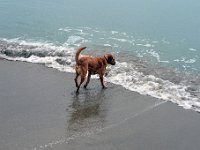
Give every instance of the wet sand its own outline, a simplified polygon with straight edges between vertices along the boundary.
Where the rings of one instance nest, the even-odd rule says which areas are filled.
[[[108,89],[102,90],[98,80],[93,79],[86,90],[81,87],[79,95],[75,94],[74,74],[60,72],[54,69],[48,68],[41,65],[19,62],[15,62],[0,60],[0,130],[0,150],[79,150],[117,150],[115,149],[123,150],[179,150],[195,150],[199,149],[200,145],[199,141],[200,137],[200,114],[190,110],[186,110],[174,104],[129,91],[119,86],[107,83]]]

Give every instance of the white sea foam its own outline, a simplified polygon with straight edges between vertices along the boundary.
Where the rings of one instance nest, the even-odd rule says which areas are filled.
[[[112,34],[118,34],[120,32],[116,31],[111,31]]]
[[[104,44],[104,46],[109,47],[113,47],[109,44]]]
[[[82,37],[78,36],[70,36],[67,40],[65,44],[68,45],[80,46],[80,44],[84,39]]]
[[[197,50],[193,48],[189,48],[190,51],[197,51]]]
[[[72,29],[64,28],[66,29],[60,28],[59,27],[59,31],[63,31],[68,32],[72,31]]]
[[[136,45],[145,47],[150,48],[150,47],[154,47],[154,45],[148,43],[146,44],[136,44]]]
[[[166,61],[160,60],[160,55],[154,50],[153,49],[145,51],[150,54],[157,59],[158,62],[167,63],[169,63],[169,61]]]
[[[180,59],[176,59],[173,61],[178,62],[183,62],[187,64],[191,64],[196,62],[196,59],[195,58],[189,59],[185,59],[187,58],[183,57]]]
[[[186,61],[184,62],[186,63],[195,63],[196,61],[196,59],[190,59]]]
[[[112,83],[123,86],[124,87],[129,90],[137,92],[141,94],[148,95],[161,99],[167,100],[178,104],[186,109],[190,109],[194,106],[198,105],[199,107],[200,102],[198,102],[198,98],[193,97],[190,93],[186,91],[187,87],[187,86],[183,85],[179,85],[171,82],[170,81],[161,79],[156,77],[152,75],[144,75],[143,73],[135,71],[132,67],[132,65],[125,62],[121,63],[118,62],[116,66],[112,68],[111,72],[112,76],[108,77],[107,78],[106,80]],[[200,111],[199,109],[195,109],[199,111]]]
[[[113,38],[109,38],[120,42],[127,42],[128,40],[127,39],[115,38],[111,37]]]

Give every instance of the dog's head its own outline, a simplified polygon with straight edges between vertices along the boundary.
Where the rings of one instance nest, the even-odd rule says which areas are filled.
[[[108,54],[104,55],[104,56],[108,64],[115,65],[116,64],[114,56],[111,54]]]

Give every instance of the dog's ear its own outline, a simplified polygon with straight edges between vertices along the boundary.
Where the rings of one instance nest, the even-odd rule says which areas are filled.
[[[110,62],[112,58],[111,58],[109,54],[105,54],[104,56],[108,64]]]
[[[106,58],[109,64],[112,60],[114,58],[110,55],[106,55]]]
[[[110,64],[115,65],[115,61],[114,57],[110,54],[107,54],[103,56],[105,57],[108,64]]]

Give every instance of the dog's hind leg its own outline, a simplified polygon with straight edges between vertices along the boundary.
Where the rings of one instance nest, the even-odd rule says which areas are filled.
[[[76,85],[77,88],[78,86],[77,80],[79,75],[80,74],[76,73],[76,76],[74,80]]]
[[[87,81],[84,86],[84,88],[86,88],[90,81],[91,75],[90,71],[88,74]]]
[[[82,67],[79,68],[79,72],[78,72],[81,77],[81,80],[78,86],[77,86],[77,91],[76,92],[78,93],[79,92],[79,89],[82,83],[84,82],[85,78],[86,77],[87,71],[89,69],[87,68],[87,64],[82,64]],[[80,72],[80,73],[79,72]]]
[[[84,81],[85,80],[85,76],[81,76],[81,80],[79,85],[77,87],[77,91],[76,91],[78,94],[79,90],[79,89],[81,85]]]

